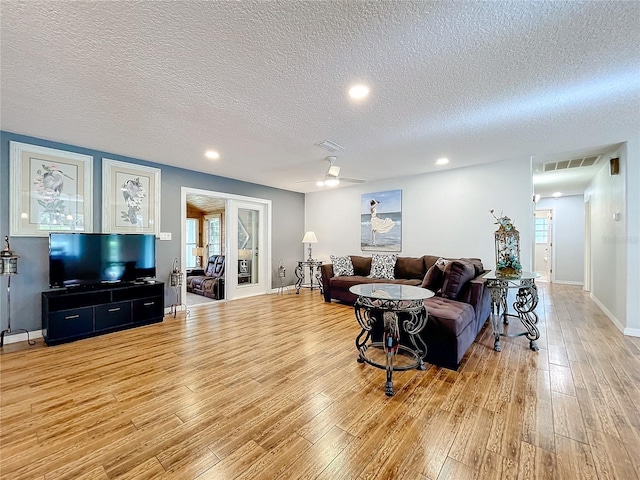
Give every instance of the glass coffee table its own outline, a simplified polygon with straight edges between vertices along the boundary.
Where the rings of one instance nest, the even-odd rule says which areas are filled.
[[[350,292],[358,296],[354,305],[355,316],[362,330],[355,341],[359,353],[358,362],[367,364],[386,370],[385,394],[390,397],[394,394],[392,378],[393,371],[398,371],[414,369],[425,370],[424,359],[427,347],[418,334],[424,329],[428,317],[424,300],[435,295],[432,291],[419,287],[399,284],[373,283],[371,284],[361,284],[350,287]],[[373,341],[371,333],[374,328],[383,331],[381,341]],[[401,343],[404,338],[410,341]],[[402,319],[398,317],[402,312]]]

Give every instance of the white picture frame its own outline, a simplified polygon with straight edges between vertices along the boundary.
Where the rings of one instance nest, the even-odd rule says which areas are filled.
[[[160,206],[161,170],[156,168],[102,158],[102,181],[103,205],[102,212],[102,233],[153,233],[158,238],[160,230]]]
[[[93,156],[18,142],[10,141],[10,236],[48,237],[50,232],[93,232],[93,189]]]

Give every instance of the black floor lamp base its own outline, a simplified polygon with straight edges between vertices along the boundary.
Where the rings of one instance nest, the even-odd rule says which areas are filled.
[[[4,347],[4,342],[5,334],[10,333],[21,332],[25,332],[27,335],[27,341],[29,345],[35,345],[35,340],[30,339],[29,335],[29,331],[25,329],[16,329],[12,330],[10,329],[6,329],[0,333],[0,347]]]

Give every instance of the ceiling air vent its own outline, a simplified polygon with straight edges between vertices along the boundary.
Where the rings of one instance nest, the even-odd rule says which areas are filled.
[[[327,140],[325,140],[314,144],[315,145],[328,151],[332,153],[337,151],[344,150],[344,147],[334,142]]]
[[[598,162],[599,156],[589,156],[591,157],[577,158],[574,159],[555,162],[544,163],[543,167],[543,171],[545,172],[561,170],[584,167],[588,167],[593,165]]]

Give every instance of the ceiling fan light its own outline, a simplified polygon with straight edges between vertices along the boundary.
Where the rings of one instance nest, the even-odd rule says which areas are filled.
[[[316,184],[317,187],[323,187],[325,184],[325,182],[323,181],[317,181]]]
[[[331,187],[339,185],[340,181],[338,178],[327,178],[324,182],[325,185]]]
[[[335,165],[331,165],[328,170],[328,175],[331,176],[336,177],[339,175],[340,171],[340,167]]]

